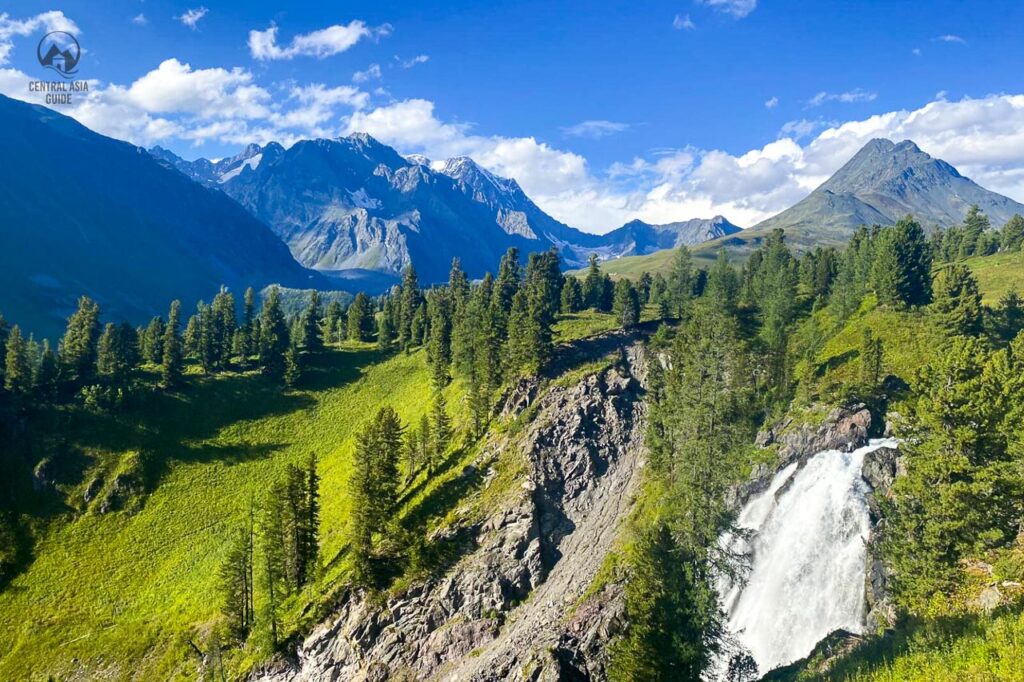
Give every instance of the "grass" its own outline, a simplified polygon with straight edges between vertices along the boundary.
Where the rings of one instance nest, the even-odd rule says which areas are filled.
[[[990,306],[996,305],[1001,297],[1012,289],[1016,290],[1019,294],[1024,295],[1024,251],[1001,253],[983,257],[974,257],[964,261],[971,269],[978,281],[983,298],[983,303]]]
[[[47,414],[35,440],[34,459],[50,459],[62,474],[55,491],[30,505],[36,536],[30,561],[0,594],[0,679],[195,679],[199,666],[191,642],[203,647],[219,615],[218,571],[230,532],[244,523],[252,500],[259,501],[289,463],[303,463],[310,452],[318,453],[321,478],[321,573],[316,582],[284,602],[281,623],[284,638],[298,635],[327,614],[348,579],[347,525],[350,509],[346,489],[356,430],[380,405],[392,404],[406,423],[417,423],[429,406],[431,388],[423,351],[386,354],[365,343],[330,349],[310,368],[298,390],[285,392],[257,374],[232,372],[205,378],[191,368],[188,387],[177,394],[151,393],[137,406],[120,414],[100,416],[65,406]],[[431,477],[420,471],[400,492],[403,527],[424,533],[486,513],[518,486],[524,464],[515,451],[473,468],[483,444],[466,436],[468,416],[458,380],[445,390],[457,432],[456,446]],[[558,341],[569,341],[616,327],[612,315],[589,312],[559,320]],[[147,494],[128,500],[124,510],[101,514],[97,509],[118,473],[139,481]],[[225,654],[228,670],[241,671],[268,656],[265,644],[251,637],[252,645]],[[459,557],[462,548],[455,542],[436,550],[431,568],[441,570]],[[83,493],[96,478],[104,479],[98,496],[86,503]],[[413,576],[400,576],[390,589],[399,590]],[[487,438],[511,438],[502,428]],[[489,484],[483,485],[487,467],[495,469]]]
[[[310,389],[284,394],[254,375],[231,375],[198,380],[185,396],[161,396],[135,414],[98,420],[69,415],[74,444],[85,462],[83,482],[96,470],[115,469],[127,452],[145,452],[148,461],[159,463],[156,485],[138,513],[57,513],[42,531],[31,563],[0,596],[0,679],[30,679],[76,675],[145,679],[191,678],[195,673],[186,639],[198,639],[218,614],[217,571],[224,551],[227,532],[243,523],[250,501],[264,493],[288,463],[302,461],[311,451],[319,454],[322,479],[322,548],[329,565],[324,580],[331,580],[330,560],[344,547],[348,502],[345,489],[355,430],[380,405],[391,402],[405,421],[417,420],[429,402],[429,380],[422,352],[385,358],[367,346],[332,351],[306,382]]]

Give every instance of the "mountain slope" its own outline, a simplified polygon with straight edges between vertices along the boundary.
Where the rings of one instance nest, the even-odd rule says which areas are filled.
[[[179,297],[188,309],[199,299],[212,297],[222,283],[236,289],[277,282],[298,287],[316,286],[322,279],[299,266],[269,229],[220,193],[210,191],[165,168],[140,148],[93,133],[73,120],[51,110],[0,96],[0,205],[4,206],[0,235],[0,310],[9,319],[40,335],[56,337],[80,294],[90,295],[100,303],[106,318],[141,322],[158,313],[165,313],[171,300]]]
[[[953,166],[922,151],[911,140],[895,143],[881,138],[869,142],[827,181],[794,206],[748,229],[701,243],[693,252],[696,258],[708,264],[723,247],[733,258],[744,259],[775,229],[784,229],[788,243],[799,252],[819,246],[837,246],[845,243],[860,225],[891,224],[910,214],[926,228],[947,227],[960,223],[971,205],[977,204],[990,219],[994,227],[999,227],[1015,214],[1024,214],[1024,205],[980,186],[957,171]],[[631,258],[607,264],[609,272],[630,275],[648,270],[656,271],[671,260],[659,254],[651,257]]]
[[[496,176],[466,156],[434,164],[418,154],[405,157],[367,135],[358,134],[343,138],[300,141],[286,151],[275,143],[247,146],[239,155],[215,162],[204,159],[188,162],[166,150],[155,146],[150,154],[196,181],[222,190],[275,230],[302,264],[334,276],[349,277],[354,270],[395,276],[411,261],[423,282],[446,281],[451,259],[457,256],[472,277],[493,269],[508,247],[518,247],[522,254],[556,248],[566,266],[581,267],[593,252],[604,259],[702,241],[738,230],[721,217],[657,226],[635,221],[605,235],[588,234],[550,217],[529,198],[515,180]]]

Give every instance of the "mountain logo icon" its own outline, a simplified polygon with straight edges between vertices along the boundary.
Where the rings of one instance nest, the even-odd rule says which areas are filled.
[[[65,78],[71,78],[75,73],[81,54],[81,50],[77,39],[69,33],[62,31],[54,31],[45,35],[40,41],[37,47],[37,56],[41,66],[55,70]]]

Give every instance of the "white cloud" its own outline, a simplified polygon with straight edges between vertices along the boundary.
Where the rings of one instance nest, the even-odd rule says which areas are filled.
[[[395,55],[395,59],[403,69],[408,69],[420,64],[425,63],[430,60],[428,55],[421,54],[409,59],[402,59]]]
[[[182,24],[194,31],[197,30],[199,21],[203,19],[207,15],[209,10],[206,7],[202,6],[198,8],[189,9],[177,18]]]
[[[366,70],[354,72],[352,79],[354,83],[364,83],[368,81],[382,78],[382,72],[379,64],[371,64]]]
[[[391,27],[388,23],[378,27],[369,27],[361,20],[354,20],[346,25],[334,25],[305,34],[296,35],[289,46],[283,47],[277,44],[278,27],[274,25],[263,31],[253,30],[249,32],[248,45],[252,57],[258,60],[292,59],[297,56],[313,56],[321,59],[345,52],[364,38],[376,38],[390,35]]]
[[[913,48],[911,53],[915,56],[921,56],[922,52],[923,51],[919,48]]]
[[[953,34],[948,34],[944,35],[936,36],[935,40],[942,42],[959,44],[964,45],[968,44],[966,40],[960,36]]]
[[[773,109],[778,106],[779,102],[779,98],[777,96],[773,96],[764,102],[765,108],[769,109]]]
[[[827,102],[853,103],[862,102],[869,102],[877,99],[877,93],[866,91],[858,88],[851,91],[836,93],[832,93],[824,91],[819,92],[806,103],[810,107],[817,107]]]
[[[677,30],[695,30],[696,26],[688,14],[684,15],[676,14],[672,23],[673,28]]]
[[[139,13],[139,14],[132,18],[131,23],[142,26],[148,24],[148,20],[143,13]]]
[[[730,15],[738,19],[746,17],[756,9],[757,5],[757,0],[698,0],[699,3],[709,6],[716,10]]]
[[[60,11],[49,11],[24,19],[13,19],[6,13],[0,13],[0,65],[7,63],[13,48],[12,38],[16,36],[27,36],[39,31],[63,31],[77,35],[80,31],[76,24]]]
[[[574,125],[562,128],[563,133],[572,137],[584,137],[594,139],[598,139],[618,133],[627,130],[630,126],[626,123],[603,120],[587,120]]]

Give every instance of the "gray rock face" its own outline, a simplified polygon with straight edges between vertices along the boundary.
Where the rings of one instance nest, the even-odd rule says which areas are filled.
[[[476,549],[446,574],[413,587],[379,606],[358,591],[347,595],[335,616],[308,637],[299,649],[296,667],[260,671],[254,678],[267,681],[428,679],[461,681],[605,679],[606,642],[622,621],[622,593],[613,585],[579,605],[628,513],[640,479],[646,409],[641,399],[641,346],[633,345],[621,365],[591,376],[570,387],[555,386],[537,399],[536,415],[518,439],[503,446],[520,449],[528,462],[528,477],[503,506],[471,530]]]

